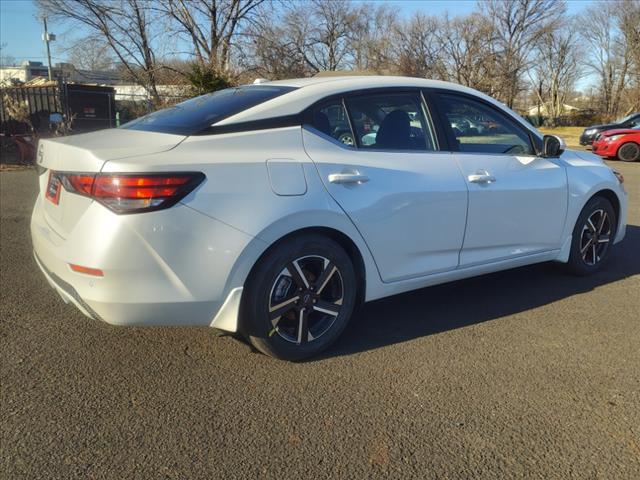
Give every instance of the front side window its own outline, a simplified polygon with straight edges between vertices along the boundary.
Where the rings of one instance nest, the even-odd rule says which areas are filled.
[[[420,95],[416,93],[386,93],[382,94],[361,95],[346,98],[347,107],[349,111],[355,136],[356,144],[363,149],[390,150],[436,150],[436,145],[433,129],[424,112]]]
[[[354,146],[354,141],[346,111],[341,100],[337,99],[317,107],[313,109],[312,123],[313,127],[323,133],[348,146]]]
[[[141,117],[125,124],[120,128],[186,135],[190,135],[198,133],[217,122],[225,118],[289,92],[296,89],[294,87],[259,85],[248,85],[239,87],[230,88],[203,95]]]
[[[439,108],[447,123],[444,128],[449,127],[460,152],[498,154],[531,155],[535,154],[529,135],[510,120],[493,108],[480,102],[464,96],[452,94],[438,94]]]

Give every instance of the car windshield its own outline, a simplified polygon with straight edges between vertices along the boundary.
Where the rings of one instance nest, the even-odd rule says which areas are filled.
[[[257,85],[249,85],[221,90],[191,99],[168,108],[157,111],[124,124],[120,128],[186,135],[191,135],[199,132],[225,118],[289,92],[296,87]]]

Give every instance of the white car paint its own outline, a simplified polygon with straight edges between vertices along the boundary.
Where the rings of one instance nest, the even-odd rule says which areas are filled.
[[[612,172],[596,155],[567,151],[559,158],[464,154],[457,152],[369,152],[346,149],[310,126],[290,126],[259,130],[188,136],[120,129],[40,141],[38,161],[42,168],[72,172],[156,172],[195,171],[204,173],[207,179],[179,203],[165,210],[120,216],[96,201],[62,190],[58,207],[45,198],[47,174],[40,175],[41,192],[34,207],[31,226],[35,256],[47,278],[65,300],[76,304],[85,314],[117,325],[208,325],[236,332],[243,288],[254,265],[269,247],[290,233],[309,228],[335,232],[355,245],[364,266],[365,301],[422,287],[543,261],[567,261],[572,229],[583,206],[597,191],[611,190],[620,203],[620,216],[615,242],[623,239],[626,223],[627,195]],[[533,135],[541,137],[535,129],[498,102],[476,91],[449,83],[402,77],[334,77],[272,82],[301,88],[221,120],[216,126],[297,114],[324,97],[361,89],[395,87],[439,88],[470,93],[502,109]],[[329,182],[331,174],[361,174],[369,181],[348,185]],[[490,171],[497,181],[481,186],[469,183],[468,177],[483,169]],[[70,270],[70,263],[102,269],[105,276],[97,278]]]

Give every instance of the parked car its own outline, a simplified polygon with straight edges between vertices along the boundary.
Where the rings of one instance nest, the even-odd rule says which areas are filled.
[[[339,337],[359,303],[437,284],[539,262],[561,261],[578,274],[595,273],[606,263],[613,245],[625,236],[627,201],[621,178],[595,154],[565,150],[560,138],[542,135],[519,116],[494,99],[464,86],[413,78],[368,76],[285,80],[226,89],[155,112],[116,129],[40,141],[37,152],[40,190],[32,215],[31,230],[36,262],[59,294],[89,317],[118,325],[205,325],[242,334],[263,353],[291,361],[320,353]],[[457,137],[449,117],[463,111],[499,126],[500,135]],[[348,123],[354,143],[349,146],[333,136],[336,124],[350,118],[361,120]],[[372,144],[364,144],[361,139],[371,133],[373,119],[378,128]]]
[[[455,132],[460,135],[473,134],[482,134],[488,129],[481,123],[476,122],[471,119],[463,117],[457,116],[452,116],[448,118],[454,131]]]
[[[616,158],[623,161],[632,162],[640,160],[640,124],[628,129],[615,129],[602,132],[593,143],[593,152],[605,158]]]
[[[629,129],[640,124],[640,111],[629,115],[610,124],[598,125],[591,126],[586,128],[581,135],[579,141],[582,146],[592,145],[597,135],[607,130],[620,129]]]

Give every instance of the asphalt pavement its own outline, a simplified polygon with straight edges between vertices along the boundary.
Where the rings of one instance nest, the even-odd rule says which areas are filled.
[[[624,174],[631,199],[626,241],[616,246],[606,270],[588,279],[568,276],[554,264],[537,265],[420,290],[367,304],[339,342],[323,357],[296,364],[277,361],[253,351],[246,343],[206,328],[121,328],[89,320],[59,298],[38,270],[30,253],[29,214],[36,195],[36,174],[32,171],[0,173],[0,477],[8,479],[259,478],[365,479],[372,478],[521,478],[640,479],[640,164],[614,164]]]

